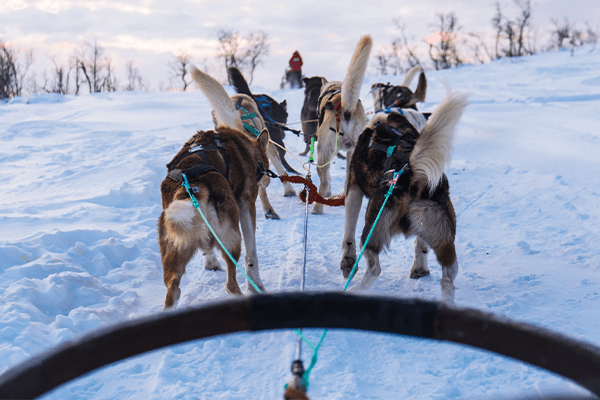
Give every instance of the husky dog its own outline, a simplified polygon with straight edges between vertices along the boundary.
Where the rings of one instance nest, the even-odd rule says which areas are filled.
[[[322,86],[328,82],[324,77],[315,76],[308,78],[303,78],[305,89],[304,93],[305,95],[303,106],[301,110],[301,115],[302,131],[304,136],[304,140],[306,144],[305,150],[298,155],[306,155],[310,149],[311,138],[316,137],[318,125],[317,122],[317,108]]]
[[[329,163],[338,150],[345,150],[347,154],[347,172],[357,139],[367,122],[364,109],[359,99],[360,91],[364,77],[370,52],[372,47],[372,38],[368,35],[364,35],[360,40],[351,59],[350,64],[343,82],[336,81],[328,82],[322,87],[318,105],[318,120],[317,139],[318,163],[317,170],[320,180],[319,193],[324,197],[331,196]],[[311,212],[317,214],[323,214],[323,204],[316,203]],[[348,183],[346,177],[345,188]]]
[[[238,115],[239,123],[235,127],[254,139],[266,126],[255,102],[251,97],[244,94],[237,94],[230,97],[230,102],[234,107]],[[221,99],[212,100],[211,96],[215,97],[212,87],[207,87],[207,83],[215,80],[195,67],[192,71],[193,78],[209,100],[213,107],[213,121],[216,127],[222,122],[215,117],[216,111],[215,104],[223,108],[221,103],[215,103]],[[259,195],[263,209],[264,216],[268,219],[280,219],[272,206],[269,200],[266,189],[270,183],[270,179],[268,175],[264,175],[259,183]],[[282,173],[285,173],[281,164],[273,160],[280,161],[274,145],[265,148],[278,171],[281,169]],[[284,196],[294,196],[295,192],[291,184],[287,181],[284,185]],[[218,84],[221,89],[224,90],[220,84]]]
[[[167,289],[165,308],[174,307],[180,296],[180,281],[190,260],[199,248],[204,256],[204,268],[215,270],[220,268],[213,249],[218,246],[216,238],[209,230],[197,209],[192,204],[188,193],[182,184],[185,175],[200,209],[229,253],[238,262],[241,252],[240,225],[245,245],[246,273],[262,291],[264,287],[259,275],[255,236],[256,226],[256,213],[255,204],[259,189],[259,182],[269,165],[267,154],[269,137],[266,129],[262,130],[257,137],[253,138],[242,132],[243,126],[238,113],[223,87],[208,75],[196,70],[193,75],[202,82],[201,88],[210,100],[218,127],[213,131],[198,131],[183,147],[171,162],[167,165],[169,172],[161,185],[161,193],[163,210],[158,221],[159,244],[163,266],[164,280]],[[221,249],[227,268],[226,291],[231,294],[242,294],[236,279],[236,265]],[[249,290],[257,291],[249,284]]]
[[[228,67],[228,74],[229,79],[237,93],[247,95],[253,98],[257,105],[261,115],[266,124],[270,139],[280,146],[273,146],[277,151],[278,155],[277,159],[270,158],[279,175],[283,175],[286,171],[298,174],[288,163],[285,158],[286,153],[284,141],[285,133],[281,126],[286,124],[288,116],[286,99],[280,103],[271,97],[265,94],[253,94],[250,89],[242,73],[235,67]],[[292,189],[290,193],[290,187],[286,187],[285,196],[292,196],[296,194]],[[279,167],[280,163],[284,168]]]
[[[402,84],[398,86],[388,84],[378,83],[372,85],[371,90],[374,98],[375,112],[389,107],[400,108],[411,108],[416,110],[416,103],[425,101],[427,85],[427,81],[424,73],[418,65],[408,71]],[[419,78],[418,85],[414,94],[408,87],[416,75],[421,70]]]
[[[410,274],[411,279],[428,275],[427,256],[428,248],[432,248],[442,268],[442,299],[449,304],[454,304],[454,281],[459,267],[457,261],[454,243],[456,228],[456,217],[449,195],[449,183],[444,171],[450,160],[455,128],[467,103],[467,94],[454,92],[448,94],[424,125],[420,134],[411,121],[414,111],[410,110],[408,117],[399,112],[378,113],[359,137],[350,165],[348,188],[345,203],[345,229],[340,267],[345,278],[349,276],[356,260],[355,234],[358,216],[364,195],[369,198],[361,241],[361,249],[384,202],[392,173],[403,170],[366,247],[364,254],[367,261],[367,269],[362,279],[351,289],[364,291],[371,286],[380,274],[379,253],[390,244],[392,237],[402,233],[405,237],[416,236],[414,259]]]

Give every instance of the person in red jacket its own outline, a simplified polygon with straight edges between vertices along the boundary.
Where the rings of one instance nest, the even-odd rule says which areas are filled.
[[[302,88],[302,73],[301,69],[303,62],[301,57],[298,51],[294,51],[293,55],[289,61],[290,68],[289,81],[292,88]]]

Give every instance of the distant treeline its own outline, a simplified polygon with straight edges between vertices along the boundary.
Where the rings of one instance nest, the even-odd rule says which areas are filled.
[[[507,57],[520,57],[553,50],[568,48],[573,53],[576,48],[586,44],[593,44],[592,52],[600,36],[597,28],[564,20],[552,19],[552,28],[546,34],[545,44],[540,34],[532,25],[532,9],[531,0],[513,0],[515,9],[511,11],[518,16],[511,18],[507,17],[499,2],[495,3],[495,11],[490,21],[494,33],[463,32],[455,13],[436,14],[436,20],[432,25],[436,33],[419,42],[407,37],[405,24],[397,18],[391,21],[400,34],[391,43],[375,55],[374,75],[400,75],[415,66],[420,66],[424,69],[447,69],[466,63],[483,63]],[[35,62],[34,52],[28,48],[17,51],[0,37],[0,100],[22,95],[44,93],[75,94],[117,91],[152,90],[147,80],[142,77],[139,70],[131,60],[126,63],[125,82],[118,82],[113,63],[103,47],[97,43],[84,43],[75,48],[66,64],[57,60],[55,56],[48,56],[53,65],[53,69],[44,71],[40,79],[30,73],[30,67]],[[219,51],[216,57],[218,72],[224,72],[230,65],[242,70],[252,83],[256,68],[263,63],[270,50],[269,36],[265,31],[258,31],[243,35],[235,31],[220,30],[218,34]],[[169,64],[169,80],[167,84],[161,83],[157,90],[186,91],[191,82],[189,67],[193,58],[186,51],[180,51]],[[200,67],[205,70],[209,69],[205,59]]]
[[[575,48],[588,44],[593,44],[592,51],[600,36],[598,30],[585,23],[583,27],[566,19],[551,19],[552,27],[544,36],[532,26],[532,5],[530,0],[513,0],[514,8],[511,12],[517,16],[509,19],[499,2],[495,2],[495,11],[490,21],[494,33],[488,34],[477,32],[464,32],[458,22],[458,18],[455,13],[436,14],[436,21],[432,25],[436,34],[419,43],[408,39],[406,33],[406,25],[399,19],[394,19],[393,23],[399,34],[388,47],[376,55],[375,73],[379,75],[396,75],[404,73],[414,66],[420,66],[424,69],[433,69],[437,70],[451,68],[466,63],[483,63],[504,58],[518,57],[567,48],[573,53]]]

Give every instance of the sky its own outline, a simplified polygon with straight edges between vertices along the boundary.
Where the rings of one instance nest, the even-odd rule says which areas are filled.
[[[34,48],[37,74],[51,66],[49,55],[65,62],[79,43],[97,41],[111,58],[122,82],[125,76],[125,65],[130,59],[155,90],[169,82],[169,64],[180,51],[187,51],[198,66],[207,66],[209,72],[223,79],[224,70],[215,59],[218,49],[217,34],[221,29],[238,31],[242,35],[261,30],[269,35],[270,53],[256,71],[254,84],[271,89],[278,87],[293,50],[299,50],[305,62],[303,72],[307,76],[319,75],[331,80],[342,80],[351,54],[359,38],[367,33],[372,35],[375,43],[373,55],[387,47],[398,33],[392,22],[397,17],[406,25],[406,35],[416,44],[425,59],[427,46],[422,40],[435,32],[436,13],[455,13],[463,32],[489,32],[496,2],[459,0],[450,2],[438,0],[401,3],[387,0],[377,2],[378,6],[362,1],[306,1],[298,2],[230,1],[116,1],[0,0],[0,37],[19,48]],[[533,1],[532,23],[543,36],[551,25],[551,18],[566,19],[582,24],[587,20],[595,28],[600,28],[600,7],[596,1],[565,2],[561,0]],[[516,16],[517,8],[513,3],[504,1],[501,5],[509,17]]]

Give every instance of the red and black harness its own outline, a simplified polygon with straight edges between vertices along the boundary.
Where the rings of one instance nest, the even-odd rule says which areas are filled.
[[[337,104],[333,104],[332,100],[337,94],[341,93],[341,89],[334,85],[332,85],[329,89],[320,95],[317,103],[319,106],[317,109],[317,115],[319,128],[322,124],[324,119],[325,110],[329,109],[333,111],[336,121],[336,127],[335,132],[339,132],[343,137],[343,133],[339,131],[339,127],[341,120],[340,112],[341,106],[341,99]],[[324,100],[324,103],[321,107],[321,104]],[[326,100],[323,99],[328,96]],[[334,130],[333,127],[329,129]]]

